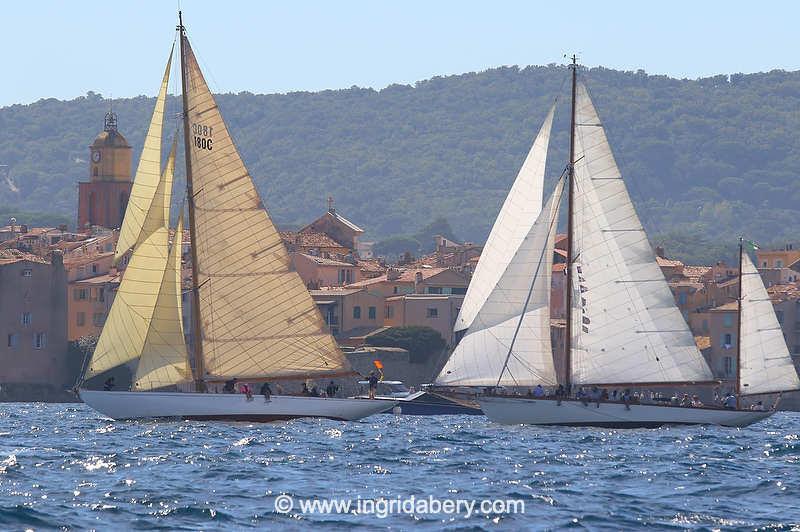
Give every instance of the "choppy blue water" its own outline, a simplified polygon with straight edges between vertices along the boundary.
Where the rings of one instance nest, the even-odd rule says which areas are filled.
[[[781,413],[760,424],[743,430],[704,427],[645,430],[561,429],[498,426],[479,416],[449,417],[411,417],[375,416],[359,423],[305,420],[264,425],[191,422],[159,423],[111,422],[82,405],[2,404],[0,418],[0,528],[211,529],[257,527],[324,527],[461,529],[528,528],[630,529],[635,527],[718,529],[800,524],[800,414]],[[434,510],[435,500],[491,501],[523,500],[525,513],[479,513],[466,517],[463,505],[458,513],[401,513],[407,510]],[[352,513],[311,514],[297,509],[301,499],[352,499]],[[286,515],[275,512],[275,500],[280,493],[293,496],[294,509]]]

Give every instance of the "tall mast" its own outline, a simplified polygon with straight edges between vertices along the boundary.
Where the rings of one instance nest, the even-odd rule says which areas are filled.
[[[577,57],[573,54],[571,67],[572,71],[571,110],[570,143],[568,169],[568,194],[567,205],[568,209],[567,228],[567,251],[566,274],[566,317],[564,362],[565,366],[565,386],[567,393],[570,393],[572,366],[571,354],[572,326],[572,286],[573,242],[573,216],[574,182],[576,111],[576,89],[577,67]]]
[[[192,316],[194,364],[194,378],[197,391],[205,391],[203,354],[198,275],[199,271],[197,255],[197,245],[198,241],[195,218],[195,209],[190,151],[191,147],[190,130],[187,89],[188,83],[186,66],[185,33],[185,28],[182,22],[182,14],[179,10],[179,20],[181,63],[182,95],[183,109],[185,162],[190,238],[191,244],[192,288]]]
[[[737,409],[740,408],[741,378],[741,353],[742,305],[742,285],[743,275],[742,271],[743,263],[743,237],[740,237],[739,248],[739,263],[737,309],[737,346],[736,369],[736,378],[735,387],[736,405]]]

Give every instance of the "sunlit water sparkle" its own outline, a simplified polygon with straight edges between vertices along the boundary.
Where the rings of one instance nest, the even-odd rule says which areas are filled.
[[[3,404],[0,410],[0,528],[197,529],[260,527],[305,528],[308,524],[325,527],[461,529],[542,528],[630,529],[635,527],[717,529],[752,528],[770,526],[797,527],[800,522],[800,414],[781,413],[760,424],[740,430],[711,427],[623,430],[503,427],[478,416],[450,417],[398,417],[382,415],[351,423],[322,420],[302,420],[261,425],[194,422],[111,422],[83,405]],[[439,499],[524,499],[525,514],[463,516],[459,515],[331,515],[279,514],[274,511],[275,497],[283,493],[298,497],[369,499],[432,496]]]

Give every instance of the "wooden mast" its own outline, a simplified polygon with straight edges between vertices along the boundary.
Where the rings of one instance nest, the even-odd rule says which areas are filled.
[[[190,129],[187,91],[188,83],[186,66],[185,33],[185,28],[182,22],[182,14],[179,10],[179,20],[181,63],[182,95],[183,109],[185,159],[189,225],[191,245],[192,287],[192,315],[194,366],[194,378],[197,391],[205,392],[205,375],[203,353],[198,276],[199,271],[197,253],[197,234],[195,218],[195,209],[190,152],[192,147],[189,133]]]
[[[740,237],[739,248],[739,263],[737,309],[737,345],[736,368],[735,397],[736,395],[736,408],[740,409],[741,379],[741,354],[742,306],[742,285],[743,275],[742,271],[743,261],[743,237]]]
[[[567,205],[568,209],[567,226],[567,251],[566,274],[566,316],[564,361],[565,367],[565,386],[567,395],[571,393],[572,367],[571,353],[572,327],[572,264],[574,260],[573,253],[573,217],[574,181],[575,147],[576,89],[577,65],[577,57],[573,54],[571,67],[572,71],[571,110],[570,143],[568,169],[568,194]]]

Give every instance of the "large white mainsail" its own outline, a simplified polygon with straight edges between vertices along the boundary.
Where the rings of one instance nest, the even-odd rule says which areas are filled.
[[[712,373],[696,346],[692,334],[675,304],[673,296],[659,267],[613,156],[600,120],[584,85],[577,86],[576,109],[575,200],[574,208],[575,226],[573,278],[574,282],[572,380],[574,384],[599,383],[647,383],[701,381],[712,381]]]
[[[163,120],[170,70],[174,47],[173,45],[164,73],[149,127],[145,138],[142,151],[128,202],[114,256],[114,265],[118,262],[127,251],[137,243],[143,230],[142,226],[149,211],[161,178],[161,151]]]
[[[760,394],[796,390],[800,389],[800,381],[787,346],[771,300],[765,288],[760,275],[748,255],[743,253],[741,274],[742,283],[740,357],[739,355],[741,385],[740,389],[742,394]]]
[[[147,339],[169,255],[168,250],[169,242],[168,225],[176,146],[174,142],[168,160],[147,213],[142,223],[142,230],[134,246],[134,251],[127,267],[92,357],[85,377],[89,378],[112,368],[129,362],[141,356]]]
[[[190,380],[192,376],[185,341],[182,320],[182,275],[181,262],[184,212],[181,208],[171,248],[160,286],[153,314],[134,378],[133,389],[139,391],[161,388]]]
[[[192,245],[197,255],[197,276],[202,353],[206,379],[299,377],[343,374],[351,372],[349,364],[326,329],[321,314],[298,274],[291,269],[289,256],[275,227],[266,212],[252,180],[239,155],[201,71],[188,41],[184,40],[183,66],[187,80],[184,97],[187,103],[187,121],[190,125],[190,158],[194,195],[194,224]]]
[[[486,263],[488,267],[502,268],[499,278],[466,333],[457,346],[436,380],[436,384],[451,386],[494,386],[498,384],[512,386],[555,385],[557,381],[551,345],[550,307],[551,276],[554,242],[563,187],[563,178],[557,184],[549,200],[521,242],[515,254],[505,266]]]
[[[473,275],[453,329],[459,331],[467,329],[478,314],[523,240],[529,233],[533,222],[537,219],[542,207],[543,190],[546,159],[555,108],[554,104],[548,113],[514,182],[497,217],[481,254],[481,258]]]

